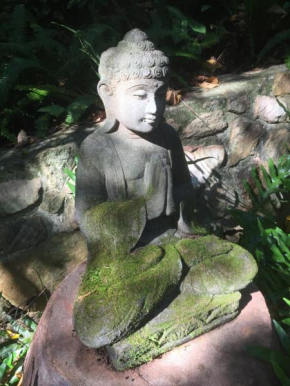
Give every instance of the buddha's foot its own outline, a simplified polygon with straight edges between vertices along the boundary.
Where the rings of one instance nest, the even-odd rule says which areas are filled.
[[[233,319],[238,314],[239,301],[241,297],[239,290],[246,287],[253,279],[257,271],[257,264],[251,255],[241,247],[219,239],[213,236],[207,236],[194,240],[185,239],[178,242],[175,246],[183,259],[188,271],[180,289],[180,294],[167,306],[162,303],[155,315],[144,327],[117,343],[106,347],[114,367],[120,371],[149,361],[167,351]]]

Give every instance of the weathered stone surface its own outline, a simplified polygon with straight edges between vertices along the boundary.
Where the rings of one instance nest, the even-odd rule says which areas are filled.
[[[228,214],[230,208],[236,208],[238,201],[238,196],[234,186],[229,184],[225,184],[221,179],[217,181],[210,181],[210,186],[204,190],[203,197],[204,201],[211,213],[212,218],[216,219],[220,219],[224,217]]]
[[[64,172],[64,168],[68,168],[71,169],[74,164],[74,157],[77,153],[77,148],[75,144],[66,144],[64,145],[60,145],[50,148],[43,150],[37,154],[35,163],[42,176],[43,181],[45,190],[54,191],[62,191],[63,188],[67,179],[67,176]]]
[[[236,292],[229,295],[204,296],[200,296],[193,294],[181,294],[175,300],[144,327],[134,333],[127,338],[111,346],[106,347],[109,356],[112,363],[117,370],[122,371],[150,361],[154,358],[178,346],[191,340],[196,337],[209,331],[214,328],[231,320],[237,315],[240,297],[240,293]]]
[[[279,383],[275,377],[270,365],[250,355],[244,348],[249,345],[253,345],[271,348],[277,348],[277,339],[272,327],[271,319],[265,301],[260,293],[254,286],[243,293],[241,311],[235,320],[209,332],[167,353],[147,364],[122,372],[115,372],[107,363],[103,355],[94,349],[90,349],[83,345],[73,331],[72,316],[73,304],[82,275],[85,270],[85,263],[75,269],[62,283],[53,295],[42,317],[32,344],[25,362],[23,386],[50,386],[54,385],[73,386],[127,386],[131,385],[144,386],[194,386],[231,386],[235,385],[246,386],[278,386]]]
[[[41,181],[39,178],[36,178],[31,180],[15,180],[4,182],[0,184],[0,217],[7,216],[7,215],[16,213],[21,211],[36,203],[40,197]]]
[[[277,161],[282,155],[287,153],[287,145],[289,145],[290,141],[290,130],[286,128],[276,128],[278,129],[273,128],[269,133],[264,145],[264,150],[261,154],[261,158],[267,162],[269,158],[273,158],[277,163]]]
[[[30,217],[18,218],[14,220],[12,219],[5,224],[0,227],[0,258],[4,257],[8,254],[26,249],[36,245],[42,242],[47,238],[48,234],[47,224],[44,221],[39,215],[35,215]]]
[[[267,122],[272,123],[284,122],[287,118],[287,114],[284,109],[280,106],[274,97],[263,95],[258,95],[255,100],[254,109],[254,118],[259,118]],[[280,102],[287,108],[287,102],[280,98]]]
[[[280,72],[275,75],[273,84],[272,89],[274,95],[277,96],[284,96],[282,95],[290,94],[290,72],[288,71],[286,72]]]
[[[65,233],[59,234],[22,254],[14,254],[8,259],[2,260],[0,264],[0,291],[6,299],[16,306],[22,307],[27,304],[29,300],[36,296],[45,288],[51,293],[68,273],[78,264],[86,258],[87,252],[85,241],[79,232],[73,233]]]
[[[240,93],[242,94],[229,94],[227,102],[227,107],[228,111],[238,114],[242,114],[246,112],[250,106],[250,102],[249,97],[247,94]]]
[[[180,131],[181,127],[173,118],[169,118],[166,122],[171,126],[178,132]]]
[[[253,279],[257,272],[257,266],[251,254],[237,245],[232,245],[222,240],[207,235],[196,240],[182,240],[176,246],[178,250],[185,248],[189,251],[187,253],[193,260],[193,264],[189,272],[181,285],[182,292],[188,294],[192,292],[199,295],[208,294],[212,295],[233,293],[246,287]],[[220,244],[225,244],[225,248],[233,248],[226,251],[221,250]]]
[[[121,370],[142,364],[171,349],[230,320],[236,316],[240,298],[239,290],[246,287],[253,279],[257,272],[257,264],[251,255],[241,247],[219,239],[213,236],[205,236],[195,240],[189,239],[183,239],[176,244],[176,248],[189,268],[191,267],[180,287],[180,294],[167,306],[169,300],[165,301],[165,306],[160,305],[161,311],[157,310],[154,318],[143,327],[119,342],[107,347],[108,354],[116,369]]]
[[[40,209],[49,213],[56,214],[62,209],[64,203],[65,197],[64,193],[60,192],[56,190],[50,190],[45,193],[45,194],[42,202],[40,206]]]
[[[218,110],[211,113],[204,113],[200,114],[198,118],[194,119],[183,131],[182,135],[186,138],[194,137],[195,138],[201,138],[209,136],[224,130],[228,125],[225,116],[221,110]]]
[[[243,117],[239,117],[230,123],[230,130],[229,143],[231,150],[227,164],[227,166],[234,166],[240,161],[244,159],[248,156],[253,153],[263,133],[263,127],[261,123],[253,121]]]
[[[225,150],[223,146],[215,145],[211,146],[197,147],[189,146],[185,146],[184,149],[185,157],[188,164],[188,168],[190,172],[192,183],[194,187],[198,187],[203,184],[208,180],[214,169],[218,168],[221,165],[225,158]]]
[[[84,276],[74,308],[74,323],[76,332],[83,343],[90,347],[101,347],[119,340],[133,330],[137,328],[148,315],[153,312],[157,305],[178,285],[182,272],[182,264],[179,255],[172,245],[163,250],[156,245],[150,245],[138,251],[135,256],[129,256],[125,259],[117,259],[107,262],[105,266],[98,269],[89,269]]]
[[[0,300],[0,324],[7,321],[7,314],[9,310],[10,306],[10,305],[1,295]],[[0,338],[0,344],[7,338],[1,337]]]

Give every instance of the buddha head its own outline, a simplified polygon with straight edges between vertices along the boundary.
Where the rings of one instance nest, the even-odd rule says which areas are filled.
[[[155,50],[153,43],[149,41],[147,35],[138,29],[134,29],[127,33],[122,41],[115,47],[109,49],[101,55],[99,68],[100,80],[98,86],[98,92],[105,106],[107,118],[104,130],[107,132],[113,131],[119,124],[132,131],[141,134],[149,133],[155,130],[162,121],[165,108],[165,101],[168,82],[169,66],[169,60],[161,51]]]

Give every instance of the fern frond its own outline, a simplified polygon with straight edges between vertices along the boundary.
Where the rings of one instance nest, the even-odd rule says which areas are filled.
[[[199,62],[201,61],[200,56],[200,55],[184,51],[174,50],[169,49],[167,50],[166,51],[167,55],[177,57],[184,57],[194,59]]]
[[[40,85],[37,87],[35,87],[31,85],[18,85],[14,87],[14,88],[18,90],[25,90],[30,91],[35,94],[36,98],[38,94],[40,98],[42,98],[48,96],[55,96],[59,98],[63,97],[65,99],[76,98],[80,95],[72,91],[67,89],[63,87],[59,87],[51,85]]]
[[[20,54],[26,57],[28,52],[28,45],[26,44],[18,44],[15,42],[1,42],[0,45],[0,51],[2,56],[3,54],[3,57],[10,57]]]
[[[27,35],[27,22],[32,19],[32,17],[30,13],[26,10],[24,5],[20,4],[22,5],[17,5],[15,6],[11,15],[11,30],[9,38],[10,41],[19,45],[25,44],[28,40]]]
[[[67,107],[68,113],[65,122],[68,124],[72,124],[77,122],[85,111],[93,104],[95,103],[96,99],[95,97],[87,95],[83,95],[79,97],[72,103]]]
[[[253,168],[251,174],[254,186],[253,190],[248,182],[244,180],[244,186],[252,202],[254,212],[260,212],[270,219],[274,219],[265,208],[269,204],[274,208],[279,208],[283,200],[283,193],[290,193],[290,186],[289,182],[290,172],[290,155],[288,154],[280,158],[276,165],[271,158],[268,162],[268,171],[262,166],[260,167],[263,177],[262,181],[257,169]],[[265,183],[266,188],[263,187]]]
[[[9,132],[9,124],[12,118],[13,114],[13,110],[9,109],[5,109],[0,115],[0,137],[4,137],[5,138],[12,142],[14,142],[16,139],[15,135]]]
[[[201,43],[200,41],[200,47],[204,49],[210,48],[218,43],[219,43],[220,40],[224,33],[207,32],[206,37]]]
[[[6,102],[9,93],[13,87],[18,78],[22,72],[30,68],[33,69],[38,69],[46,72],[46,68],[38,61],[25,58],[20,58],[16,57],[9,63],[4,71],[0,80],[0,106],[4,106]]]
[[[40,112],[44,112],[47,113],[51,116],[57,117],[59,116],[65,112],[65,108],[61,106],[56,104],[51,104],[53,105],[43,107],[37,110]]]
[[[284,31],[278,33],[272,38],[268,41],[264,47],[259,53],[257,56],[257,63],[261,62],[262,59],[272,50],[279,44],[280,44],[288,40],[290,40],[290,29],[286,30],[282,30]]]
[[[45,137],[45,135],[48,129],[50,121],[50,115],[47,113],[43,114],[39,117],[39,118],[35,120],[34,125],[35,123],[36,132],[39,137]]]
[[[41,26],[35,23],[31,23],[31,27],[34,33],[34,39],[29,43],[29,47],[32,52],[36,49],[44,48],[46,52],[50,52],[54,51],[60,56],[65,56],[67,51],[65,47],[59,42],[55,39],[54,38],[56,32],[52,30],[42,28]]]

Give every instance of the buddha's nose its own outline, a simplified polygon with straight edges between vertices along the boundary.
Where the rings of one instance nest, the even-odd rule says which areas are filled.
[[[148,104],[146,109],[146,113],[152,114],[155,115],[157,111],[157,106],[156,101],[154,96],[153,95],[150,99],[149,97]]]

